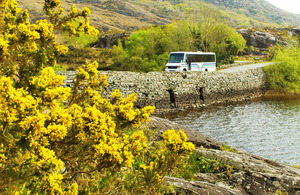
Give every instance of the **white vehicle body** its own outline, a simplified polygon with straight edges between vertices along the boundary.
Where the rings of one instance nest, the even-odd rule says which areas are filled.
[[[209,52],[171,52],[169,56],[169,59],[167,64],[166,65],[165,71],[170,71],[168,72],[174,71],[178,72],[183,71],[215,71],[216,69],[216,57],[215,53]]]

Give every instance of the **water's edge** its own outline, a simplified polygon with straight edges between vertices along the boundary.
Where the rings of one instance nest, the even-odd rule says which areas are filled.
[[[182,129],[186,132],[189,141],[193,142],[197,146],[196,153],[197,154],[206,158],[212,159],[232,167],[233,171],[226,177],[216,174],[204,174],[198,173],[194,181],[189,181],[177,178],[166,177],[165,180],[172,185],[176,187],[176,194],[213,194],[217,195],[222,194],[234,194],[238,195],[259,194],[276,194],[278,191],[285,192],[289,194],[296,194],[300,193],[300,169],[295,168],[290,166],[265,159],[264,158],[241,151],[233,152],[219,150],[221,143],[214,140],[196,131],[191,130],[183,126],[166,119],[164,119],[152,116],[149,128],[155,130],[160,134],[165,130],[169,129],[173,129],[177,130]]]
[[[159,116],[169,119],[186,127],[197,131],[216,140],[245,151],[268,158],[275,161],[292,165],[300,165],[300,156],[297,155],[300,150],[300,121],[298,120],[300,116],[300,99],[288,100],[273,100],[262,98],[250,100],[231,104],[221,104],[197,109],[193,109],[182,112],[168,114],[166,113]]]

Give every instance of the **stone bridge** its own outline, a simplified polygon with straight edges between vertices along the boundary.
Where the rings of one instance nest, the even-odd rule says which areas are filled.
[[[189,108],[194,108],[212,104],[243,100],[256,97],[263,95],[266,90],[266,78],[262,67],[248,70],[236,72],[159,72],[140,73],[136,72],[120,71],[100,71],[99,74],[107,74],[109,86],[105,90],[105,94],[109,94],[116,89],[120,89],[120,91],[123,95],[125,97],[133,93],[137,93],[137,101],[135,105],[138,109],[147,105],[155,105],[157,109],[156,112],[159,112],[173,110],[179,110]],[[57,72],[57,73],[65,76],[64,86],[73,87],[73,81],[76,74],[76,71]]]

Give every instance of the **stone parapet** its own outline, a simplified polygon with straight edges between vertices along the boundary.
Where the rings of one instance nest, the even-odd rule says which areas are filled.
[[[234,73],[208,72],[155,72],[143,73],[123,71],[100,71],[99,74],[106,74],[109,86],[105,88],[105,94],[109,94],[116,89],[120,89],[120,91],[123,95],[125,97],[133,93],[137,93],[137,101],[135,105],[138,109],[147,105],[155,105],[158,113],[159,112],[170,110],[182,109],[199,107],[205,105],[241,100],[247,99],[260,96],[266,91],[266,77],[262,67],[257,69]],[[75,71],[58,71],[57,74],[64,75],[66,79],[65,78],[64,86],[73,87],[73,83],[76,73]]]

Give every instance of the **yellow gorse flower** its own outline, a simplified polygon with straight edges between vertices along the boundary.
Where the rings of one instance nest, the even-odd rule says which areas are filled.
[[[7,56],[9,56],[8,47],[9,46],[8,41],[6,41],[2,38],[0,36],[0,61],[1,59],[1,58],[6,59]]]
[[[196,148],[195,147],[192,143],[188,142],[186,142],[187,138],[185,134],[182,130],[180,130],[176,133],[174,129],[170,130],[169,130],[163,133],[164,142],[166,147],[170,149],[171,151],[180,152],[188,151],[192,151]]]
[[[78,35],[82,33],[97,34],[97,30],[89,25],[88,16],[91,12],[87,7],[80,11],[73,7],[70,12],[65,14],[59,0],[46,0],[43,9],[50,20],[40,20],[33,24],[28,21],[29,16],[27,11],[21,11],[14,0],[2,0],[0,4],[0,9],[4,9],[1,22],[0,49],[0,139],[0,163],[1,173],[0,190],[6,194],[71,194],[101,192],[105,179],[120,175],[119,181],[132,185],[142,181],[143,185],[151,185],[159,183],[169,171],[168,167],[178,159],[193,150],[194,146],[186,141],[186,135],[182,132],[168,131],[163,134],[164,143],[151,141],[146,129],[139,127],[143,123],[149,121],[149,117],[154,110],[155,106],[147,106],[141,109],[135,109],[136,93],[125,97],[116,89],[109,97],[104,96],[104,90],[108,83],[105,75],[99,75],[96,62],[90,63],[79,69],[74,84],[74,88],[62,87],[65,78],[56,74],[51,66],[56,65],[55,56],[67,52],[67,47],[61,45],[56,42],[55,30],[66,30],[70,33]],[[71,21],[80,18],[78,25]],[[130,176],[132,180],[126,181]]]

